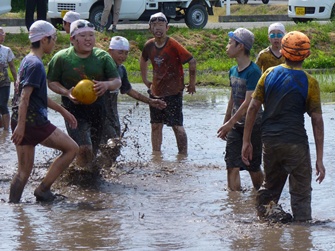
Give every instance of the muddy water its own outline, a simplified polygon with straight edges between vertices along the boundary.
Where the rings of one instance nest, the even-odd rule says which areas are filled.
[[[119,158],[117,167],[103,169],[103,177],[99,178],[89,187],[72,185],[66,186],[56,185],[55,191],[67,197],[60,197],[53,203],[36,203],[32,192],[46,171],[43,164],[56,154],[38,146],[36,152],[36,168],[24,192],[22,203],[16,205],[8,204],[9,185],[17,164],[15,150],[9,139],[10,135],[0,131],[0,148],[1,152],[0,175],[0,250],[169,250],[334,250],[335,206],[333,197],[335,175],[333,171],[334,161],[335,134],[333,129],[335,112],[332,97],[324,97],[324,116],[326,132],[325,145],[325,163],[327,170],[327,177],[321,185],[313,181],[313,214],[314,222],[310,224],[271,225],[258,221],[253,206],[255,193],[247,173],[242,172],[243,192],[227,192],[226,187],[226,174],[223,159],[224,142],[216,138],[216,131],[222,122],[228,98],[226,90],[218,89],[199,88],[197,94],[192,97],[185,97],[184,109],[185,123],[189,141],[189,157],[178,156],[174,136],[170,128],[164,128],[163,151],[162,156],[151,156],[149,115],[147,106],[143,104],[136,106],[134,101],[123,96],[119,103],[120,117],[127,116],[126,122],[129,128],[125,135],[125,145]],[[290,212],[288,188],[286,186],[280,201],[284,209]],[[306,116],[307,131],[310,136],[313,162],[315,159],[315,152],[310,121]],[[58,114],[50,112],[50,120],[64,130],[64,123]],[[141,85],[134,85],[135,90],[143,89]]]

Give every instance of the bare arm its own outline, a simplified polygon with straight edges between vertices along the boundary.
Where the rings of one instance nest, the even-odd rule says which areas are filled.
[[[250,165],[249,160],[252,160],[252,156],[253,150],[251,142],[251,136],[253,128],[256,118],[258,112],[260,108],[262,103],[256,99],[252,99],[249,105],[247,112],[244,128],[243,139],[243,143],[241,155],[242,155],[242,160],[246,165]]]
[[[196,91],[195,82],[196,84],[196,61],[193,57],[193,59],[189,61],[189,82],[190,80],[188,87],[187,85],[186,91],[190,94],[194,94]]]
[[[61,106],[57,103],[49,98],[48,99],[48,106],[49,108],[54,110],[60,113],[69,124],[70,127],[74,129],[75,128],[77,127],[77,121],[75,117],[63,107]]]
[[[325,168],[323,162],[323,157],[324,137],[324,126],[322,114],[316,113],[312,113],[311,115],[311,119],[314,137],[315,142],[316,146],[316,175],[318,176],[316,180],[317,182],[321,183],[325,177]]]
[[[163,101],[159,99],[152,99],[146,96],[145,96],[138,92],[133,89],[132,89],[126,94],[133,98],[142,102],[149,104],[149,105],[159,109],[164,109],[166,107],[166,103]]]
[[[17,73],[15,68],[14,61],[12,61],[8,63],[9,65],[10,70],[12,74],[14,80],[14,84],[16,82],[17,78]]]
[[[141,56],[140,60],[140,64],[141,76],[143,81],[146,86],[150,89],[152,82],[148,80],[148,61],[144,61],[146,60]]]
[[[244,101],[234,115],[232,116],[228,119],[228,117],[225,117],[225,122],[223,126],[218,130],[218,137],[225,139],[228,132],[232,129],[236,122],[237,122],[246,114],[249,104],[251,100],[251,95],[253,91],[247,91],[245,96],[245,100]],[[231,106],[230,110],[231,108],[232,110],[232,103],[228,105]],[[231,116],[229,115],[225,114],[227,115],[225,116]],[[232,99],[233,98],[229,99],[232,100]],[[227,111],[228,113],[228,108]]]
[[[30,97],[32,92],[34,88],[30,86],[25,86],[27,87],[24,87],[21,93],[19,106],[18,109],[18,122],[16,127],[12,135],[11,139],[15,145],[17,145],[21,143],[24,136],[25,131],[25,127],[27,112],[29,104]]]
[[[64,96],[72,100],[73,100],[73,98],[71,94],[71,92],[73,88],[69,89],[65,88],[60,82],[56,81],[49,81],[48,79],[48,87],[54,92],[62,96]]]
[[[99,81],[93,80],[94,84],[95,83],[94,87],[94,91],[95,91],[97,96],[101,96],[108,90],[113,91],[119,88],[120,88],[121,84],[121,80],[119,76],[118,78],[110,78],[106,81]]]

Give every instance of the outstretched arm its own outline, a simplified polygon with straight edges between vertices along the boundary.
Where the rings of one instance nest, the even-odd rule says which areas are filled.
[[[148,104],[153,107],[160,109],[164,109],[166,107],[166,103],[163,101],[159,99],[153,99],[143,95],[142,94],[138,92],[133,89],[132,89],[126,94],[128,95],[135,99],[143,102]]]
[[[53,99],[48,98],[48,106],[49,108],[54,110],[60,113],[68,123],[70,127],[74,129],[75,128],[77,127],[77,121],[75,117],[63,107],[59,105],[59,104],[52,100]]]
[[[325,177],[325,168],[323,162],[323,157],[324,137],[324,126],[322,114],[318,113],[312,113],[311,115],[311,119],[314,137],[316,148],[316,173],[317,177],[316,181],[320,183],[322,182]]]

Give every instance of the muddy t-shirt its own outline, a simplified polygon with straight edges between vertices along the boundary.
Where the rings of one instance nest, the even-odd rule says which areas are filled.
[[[268,68],[272,67],[285,63],[285,58],[282,56],[278,57],[275,55],[273,53],[270,48],[271,47],[267,47],[267,48],[263,50],[259,53],[255,62],[258,65],[262,72],[265,72]]]
[[[248,91],[252,91],[254,90],[261,75],[261,72],[258,66],[252,61],[249,66],[242,71],[238,71],[238,65],[232,67],[229,72],[230,86],[231,86],[233,105],[231,115],[232,116],[235,114],[245,99],[246,93]],[[244,127],[245,119],[245,115],[233,126],[238,127]],[[262,110],[261,112],[261,108],[257,115],[256,124],[261,123]]]
[[[291,68],[284,64],[279,66],[270,68],[261,76],[255,91],[251,97],[258,100],[264,104],[264,110],[262,122],[262,136],[263,140],[272,142],[299,143],[307,143],[307,138],[306,131],[304,127],[304,113],[306,112],[310,115],[313,113],[322,113],[320,97],[320,92],[319,85],[316,79],[303,70]]]
[[[153,95],[161,97],[167,96],[176,95],[182,92],[184,88],[184,74],[182,65],[188,62],[193,58],[191,53],[186,50],[182,45],[172,38],[168,38],[166,43],[163,47],[159,48],[155,45],[155,40],[151,39],[146,43],[142,52],[142,56],[146,61],[149,60],[151,61],[153,68],[153,78],[151,90]]]
[[[34,55],[27,55],[22,61],[19,68],[18,73],[18,78],[15,84],[15,90],[13,100],[13,104],[12,111],[13,109],[12,119],[17,121],[18,117],[18,108],[20,101],[20,96],[23,90],[26,86],[30,86],[34,88],[30,96],[26,120],[26,125],[31,126],[35,126],[42,125],[48,122],[47,113],[47,88],[45,68],[41,59]]]
[[[107,52],[98,48],[94,48],[90,56],[86,58],[82,58],[78,57],[74,50],[73,45],[71,47],[60,51],[54,55],[48,66],[48,73],[47,77],[49,81],[57,81],[66,88],[69,89],[75,86],[80,80],[87,79],[101,81],[105,81],[111,78],[115,78],[119,77],[115,62]],[[73,102],[66,97],[62,96],[62,102],[66,108],[74,106]],[[103,103],[101,97],[97,99],[97,101],[90,105],[75,105],[78,110],[78,106],[82,106],[83,109],[87,109],[87,106],[92,107]]]
[[[10,86],[10,80],[8,74],[8,63],[14,60],[15,57],[11,49],[10,48],[3,45],[0,45],[0,87],[9,86]]]

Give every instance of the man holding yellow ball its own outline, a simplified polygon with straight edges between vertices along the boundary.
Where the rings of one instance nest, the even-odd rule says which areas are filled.
[[[95,34],[94,25],[87,21],[81,19],[71,23],[70,29],[70,40],[73,45],[70,48],[64,49],[55,54],[51,60],[48,67],[48,85],[50,89],[62,96],[62,105],[75,116],[78,122],[78,127],[75,129],[70,128],[66,122],[66,127],[69,135],[76,141],[79,146],[79,154],[77,155],[76,164],[82,167],[89,167],[93,160],[97,152],[101,138],[105,115],[105,106],[102,97],[107,90],[112,91],[118,89],[121,83],[115,63],[106,51],[95,47]],[[80,100],[78,95],[73,96],[73,90],[77,83],[86,79],[94,82],[93,89],[98,99],[89,105],[86,99]]]

